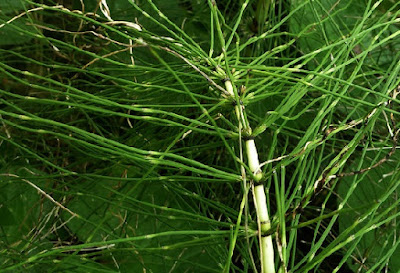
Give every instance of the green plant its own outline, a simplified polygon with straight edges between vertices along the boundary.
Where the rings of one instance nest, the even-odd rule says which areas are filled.
[[[131,272],[398,272],[400,266],[394,257],[398,254],[399,157],[396,153],[398,133],[400,64],[400,4],[390,0],[356,0],[344,1],[322,0],[243,0],[239,1],[159,0],[82,0],[78,1],[24,0],[2,0],[0,4],[0,150],[0,272]]]

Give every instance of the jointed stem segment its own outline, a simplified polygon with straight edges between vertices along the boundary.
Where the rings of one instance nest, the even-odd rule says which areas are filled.
[[[263,184],[258,184],[262,178],[262,174],[258,157],[258,154],[254,139],[246,139],[245,142],[246,152],[248,160],[248,165],[254,177],[254,182],[257,185],[253,187],[253,195],[258,221],[260,247],[260,253],[261,269],[262,273],[275,273],[274,258],[274,252],[272,238],[270,235],[266,235],[266,232],[271,228],[267,205],[265,192]],[[243,127],[241,120],[243,109],[240,109],[241,105],[236,105],[235,110],[239,123],[240,131]],[[233,87],[231,81],[227,80],[225,84],[226,89],[231,96],[235,96]],[[251,128],[246,123],[246,130],[251,132]]]
[[[275,273],[274,262],[274,251],[273,246],[272,239],[271,235],[265,235],[266,232],[271,228],[268,211],[266,203],[266,197],[264,187],[261,183],[253,188],[253,194],[258,220],[259,231],[261,259],[261,263],[262,273]]]

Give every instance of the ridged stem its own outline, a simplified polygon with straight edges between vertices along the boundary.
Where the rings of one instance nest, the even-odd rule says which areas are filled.
[[[254,199],[258,220],[259,229],[260,235],[260,241],[261,269],[262,273],[275,273],[274,258],[274,252],[272,239],[271,235],[266,236],[265,233],[270,230],[271,227],[269,218],[268,209],[266,203],[266,196],[264,188],[264,185],[260,184],[260,185],[255,186],[253,190],[254,194]]]
[[[274,252],[272,239],[271,235],[265,236],[266,232],[270,230],[271,226],[269,216],[266,199],[265,189],[263,184],[257,184],[253,189],[253,194],[254,200],[258,221],[259,234],[260,242],[260,247],[261,273],[275,273],[274,258]],[[254,140],[252,139],[246,141],[246,150],[250,169],[253,173],[255,177],[255,182],[259,182],[262,177],[262,173],[260,167],[257,150]]]
[[[274,252],[272,238],[270,235],[266,236],[266,232],[270,230],[271,226],[267,207],[265,190],[263,184],[258,184],[262,177],[262,173],[260,166],[257,150],[254,139],[249,139],[245,141],[245,145],[249,168],[254,177],[254,181],[256,185],[253,189],[253,195],[258,222],[260,249],[261,273],[275,273],[274,258]],[[239,129],[242,130],[242,115],[240,105],[236,105],[235,110],[239,123]],[[235,96],[232,84],[229,79],[225,84],[226,89],[231,96]],[[252,128],[245,128],[250,132]]]

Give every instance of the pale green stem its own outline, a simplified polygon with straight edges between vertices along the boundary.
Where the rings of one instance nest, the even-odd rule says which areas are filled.
[[[253,195],[258,221],[260,247],[261,273],[275,273],[274,258],[274,250],[271,236],[265,236],[265,233],[269,231],[271,227],[268,211],[266,200],[266,196],[263,183],[253,187]],[[252,174],[253,172],[255,182],[258,183],[262,178],[262,174],[258,157],[258,154],[254,139],[250,139],[245,141],[246,152],[248,160],[248,165]],[[236,104],[235,110],[239,123],[239,129],[242,129],[242,110],[240,106]],[[225,81],[225,86],[228,93],[234,98],[235,96],[234,90],[231,81]],[[251,128],[247,128],[245,129],[251,130]]]
[[[265,233],[269,231],[271,227],[267,205],[266,198],[265,190],[263,184],[260,184],[253,187],[253,195],[258,221],[260,247],[261,273],[275,273],[274,258],[274,252],[272,238],[271,236],[265,236]],[[254,140],[246,140],[246,150],[249,163],[249,167],[253,174],[257,183],[262,177],[262,173],[260,169],[260,163],[259,165],[258,155]]]
[[[246,149],[246,151],[248,160],[248,164],[250,169],[253,173],[255,177],[256,182],[260,181],[262,177],[262,173],[260,168],[260,164],[259,162],[257,149],[255,145],[255,141],[252,139],[245,141]]]
[[[274,252],[272,238],[270,235],[266,236],[263,234],[271,228],[268,212],[266,204],[266,197],[263,185],[257,185],[254,189],[254,200],[257,213],[259,229],[260,231],[260,243],[261,267],[262,273],[275,273],[274,260]]]

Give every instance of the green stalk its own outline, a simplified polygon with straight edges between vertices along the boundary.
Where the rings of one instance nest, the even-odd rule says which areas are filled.
[[[253,195],[258,221],[259,237],[260,243],[260,247],[261,273],[275,273],[274,258],[274,251],[273,246],[272,239],[271,235],[266,236],[265,234],[269,231],[271,227],[268,210],[266,202],[266,196],[264,186],[263,184],[257,184],[253,189]],[[255,177],[254,182],[256,183],[260,181],[262,177],[262,173],[260,169],[260,165],[256,146],[254,141],[255,140],[251,139],[246,141],[246,150],[250,169],[253,173]]]
[[[261,269],[262,273],[275,273],[274,258],[274,251],[273,246],[272,239],[271,235],[266,236],[265,233],[270,230],[271,227],[268,213],[268,209],[266,205],[266,197],[264,188],[265,187],[261,184],[254,187],[253,191],[254,195],[254,199],[258,220],[259,229],[260,245]]]
[[[254,139],[246,139],[245,145],[249,168],[254,176],[254,182],[256,185],[253,189],[253,195],[258,221],[257,219],[259,234],[260,250],[261,272],[264,273],[275,273],[273,244],[271,235],[264,235],[269,231],[271,227],[267,205],[264,185],[260,182],[262,178],[262,174],[259,161],[258,154]],[[235,111],[239,122],[239,128],[242,129],[242,124],[243,108],[242,110],[238,103],[235,107]],[[231,82],[229,79],[225,84],[226,89],[230,95],[235,96],[235,93]],[[251,132],[251,128],[248,124],[244,124],[246,131]]]

